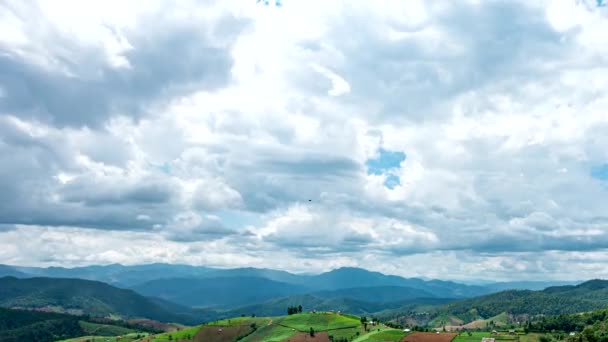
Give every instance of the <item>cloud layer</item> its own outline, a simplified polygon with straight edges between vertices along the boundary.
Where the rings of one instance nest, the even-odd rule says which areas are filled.
[[[341,266],[360,266],[395,274],[458,279],[477,278],[513,279],[534,277],[572,279],[606,276],[604,255],[608,247],[608,95],[608,37],[608,11],[593,1],[461,1],[438,4],[421,1],[286,1],[279,7],[239,1],[185,1],[169,5],[162,1],[100,2],[84,6],[80,1],[28,2],[5,0],[0,2],[0,262],[27,265],[76,265],[98,263],[180,262],[218,266],[262,266],[297,271],[319,271]]]

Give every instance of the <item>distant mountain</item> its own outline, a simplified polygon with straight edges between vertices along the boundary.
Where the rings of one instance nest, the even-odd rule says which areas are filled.
[[[308,286],[326,290],[360,287],[395,286],[405,287],[425,291],[434,297],[443,298],[463,298],[476,296],[489,293],[490,290],[482,286],[466,285],[449,281],[431,280],[424,280],[416,278],[406,278],[369,271],[363,269],[344,267],[328,272],[312,276],[302,276]]]
[[[11,276],[11,277],[22,278],[28,277],[28,275],[15,269],[14,267],[5,265],[0,265],[0,277]]]
[[[240,277],[250,277],[263,278],[279,282],[298,285],[301,284],[303,276],[294,274],[284,271],[268,269],[252,268],[237,268],[233,269],[212,269],[199,276],[202,278],[217,278]]]
[[[377,286],[375,287],[363,287],[334,290],[330,290],[315,292],[311,295],[324,299],[349,299],[368,302],[383,303],[393,303],[416,298],[433,298],[435,296],[429,292],[422,290],[399,286]]]
[[[428,281],[415,278],[409,279],[356,268],[342,268],[317,275],[297,275],[286,272],[251,268],[224,270],[211,270],[198,277],[157,279],[130,287],[141,294],[165,299],[184,305],[228,309],[299,294],[311,294],[324,300],[341,299],[381,303],[396,302],[403,300],[417,298],[464,298],[491,292],[484,287],[464,285],[452,282],[434,280]]]
[[[543,290],[549,287],[560,286],[575,285],[581,282],[569,281],[514,281],[510,282],[504,282],[490,283],[483,286],[487,288],[494,292],[498,292],[508,290],[535,290],[533,291]]]
[[[77,279],[43,278],[36,278],[20,279],[12,277],[0,278],[0,307],[6,307],[37,308],[50,307],[55,309],[98,316],[118,315],[126,317],[141,317],[166,322],[196,323],[213,314],[202,311],[198,311],[161,300],[148,298],[140,295],[131,290],[120,289],[101,282]]]
[[[177,278],[153,280],[132,288],[136,291],[144,295],[162,298],[177,303],[190,306],[207,307],[220,306],[224,308],[232,308],[265,301],[271,299],[305,292],[309,290],[302,286],[279,282],[263,278],[242,276],[236,276],[230,277],[197,279],[193,278]]]
[[[156,263],[154,264],[127,266],[116,264],[100,266],[90,266],[70,268],[56,267],[41,268],[37,267],[23,267],[0,265],[0,276],[4,275],[20,277],[41,277],[64,278],[75,278],[99,281],[121,287],[126,287],[156,279],[182,277],[200,277],[214,269],[205,267],[185,265],[167,264]],[[10,269],[19,273],[21,275],[1,273],[3,268]]]

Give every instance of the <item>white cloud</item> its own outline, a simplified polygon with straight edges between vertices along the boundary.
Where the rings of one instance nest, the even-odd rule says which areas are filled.
[[[232,1],[171,3],[142,1],[30,3],[8,1],[0,5],[0,150],[0,221],[17,227],[2,232],[3,261],[24,264],[170,261],[227,266],[261,265],[301,271],[358,265],[401,275],[405,264],[413,275],[442,277],[456,269],[462,279],[487,274],[503,279],[531,274],[583,278],[597,271],[608,243],[606,181],[592,177],[592,169],[608,163],[608,144],[606,32],[608,13],[590,1],[560,0],[531,3],[526,1],[431,3],[420,1],[353,2],[289,1],[279,8]],[[404,152],[406,159],[391,172],[401,183],[391,189],[384,185],[387,175],[367,174],[366,162],[380,150]],[[566,265],[575,265],[581,273],[571,275],[558,272]],[[9,242],[30,239],[24,249],[10,248]],[[134,248],[121,249],[120,238],[129,238]],[[66,241],[78,242],[69,250]],[[576,251],[589,259],[576,258]],[[79,243],[86,238],[96,243]]]

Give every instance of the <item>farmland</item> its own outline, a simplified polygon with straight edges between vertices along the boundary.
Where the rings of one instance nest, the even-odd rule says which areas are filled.
[[[407,336],[402,340],[405,342],[451,342],[458,334],[452,333],[442,333],[420,332],[416,332]]]
[[[405,334],[401,330],[391,329],[381,325],[370,327],[370,331],[365,331],[359,317],[350,315],[344,315],[328,312],[304,313],[278,317],[237,317],[213,322],[200,326],[188,328],[180,331],[160,334],[143,339],[142,342],[187,341],[226,342],[239,340],[245,342],[270,342],[325,341],[345,339],[349,341],[400,341]],[[311,327],[315,332],[314,337],[310,336]]]
[[[205,324],[150,336],[116,330],[125,333],[119,336],[109,337],[90,336],[68,340],[64,342],[164,342],[168,341],[183,342],[231,342],[235,341],[250,342],[323,342],[332,341],[377,342],[480,342],[483,337],[493,337],[499,342],[538,342],[538,335],[534,334],[522,335],[510,335],[505,332],[493,334],[489,332],[463,332],[459,334],[455,333],[419,332],[407,333],[399,329],[390,328],[382,324],[366,326],[369,330],[365,330],[360,318],[356,316],[329,312],[319,312],[317,313],[303,313],[277,317],[237,317],[215,321]],[[104,325],[87,325],[88,330],[105,329]],[[314,331],[314,337],[310,333],[311,327]]]

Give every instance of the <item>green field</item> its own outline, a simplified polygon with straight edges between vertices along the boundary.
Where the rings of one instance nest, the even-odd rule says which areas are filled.
[[[257,331],[241,341],[248,342],[280,342],[298,333],[292,328],[285,327],[277,324],[273,323],[260,328]]]
[[[304,313],[287,316],[279,323],[284,326],[304,332],[308,332],[311,327],[316,331],[325,331],[337,329],[356,328],[360,326],[360,321],[350,316],[346,316],[330,313]]]
[[[407,333],[403,332],[402,330],[392,329],[381,329],[381,331],[373,331],[356,339],[353,340],[353,342],[382,342],[387,341],[396,342],[400,341],[405,337]]]

